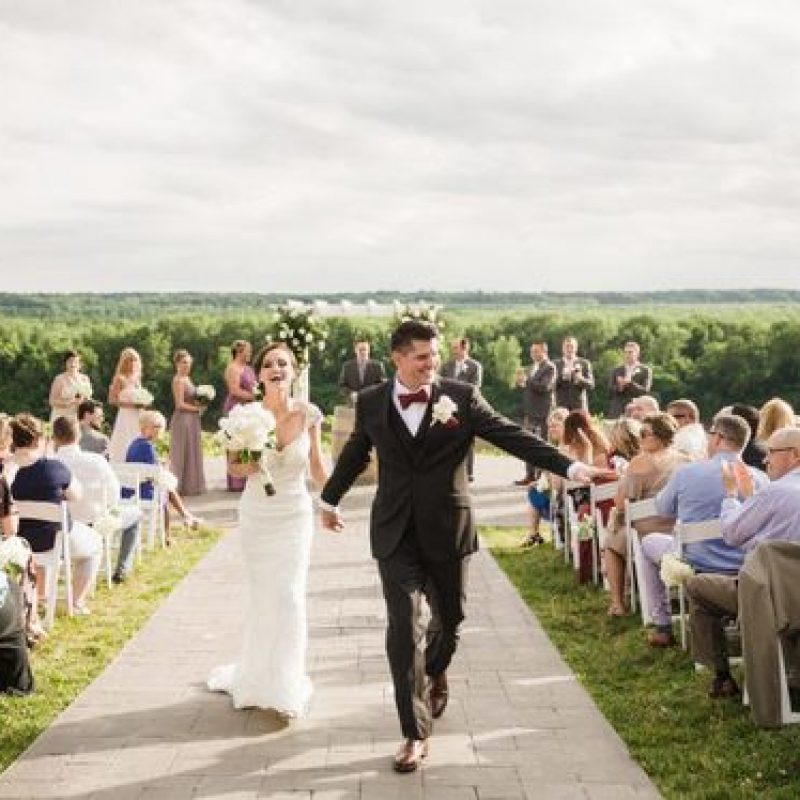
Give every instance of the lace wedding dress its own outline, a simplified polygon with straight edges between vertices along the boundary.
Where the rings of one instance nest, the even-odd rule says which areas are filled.
[[[267,496],[260,475],[248,477],[239,505],[239,524],[243,553],[247,600],[243,645],[238,663],[219,667],[212,671],[207,683],[209,690],[230,693],[236,708],[259,707],[298,717],[305,713],[312,691],[311,681],[306,671],[307,632],[306,613],[306,589],[313,524],[313,506],[306,485],[310,443],[308,428],[322,419],[319,410],[311,405],[303,432],[281,450],[268,450],[265,455],[276,491],[275,495]]]

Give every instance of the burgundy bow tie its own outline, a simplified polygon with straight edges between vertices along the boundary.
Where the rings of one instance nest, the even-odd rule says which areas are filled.
[[[402,409],[406,409],[411,405],[415,403],[420,403],[427,404],[428,400],[428,396],[426,391],[423,387],[412,393],[399,394],[398,398]]]

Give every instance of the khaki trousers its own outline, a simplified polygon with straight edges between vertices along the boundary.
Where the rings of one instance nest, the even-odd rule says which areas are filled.
[[[695,661],[711,669],[718,671],[727,671],[729,667],[727,644],[724,628],[724,620],[731,618],[736,618],[738,614],[738,603],[737,578],[731,576],[715,574],[698,574],[689,579],[686,584],[686,590],[689,600],[691,639],[692,651]]]

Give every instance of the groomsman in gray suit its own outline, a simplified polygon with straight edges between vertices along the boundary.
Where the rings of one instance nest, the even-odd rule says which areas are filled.
[[[384,366],[380,361],[370,358],[370,343],[364,338],[355,340],[354,345],[355,358],[345,362],[342,366],[338,383],[346,402],[350,405],[354,404],[354,395],[367,387],[381,383],[387,379]]]
[[[451,342],[451,359],[443,364],[439,372],[442,377],[453,379],[470,384],[479,388],[482,384],[483,370],[481,363],[470,357],[470,342],[465,336]],[[474,482],[474,448],[471,447],[468,452],[467,461],[468,482]]]
[[[521,374],[517,386],[523,389],[522,402],[523,418],[522,422],[523,428],[546,440],[546,426],[548,417],[553,407],[553,393],[556,377],[555,365],[548,359],[548,346],[546,342],[532,342],[530,349],[531,364],[527,371]],[[526,467],[526,474],[524,478],[515,482],[519,485],[526,485],[536,479],[534,465],[529,463]]]
[[[577,356],[578,344],[576,337],[568,336],[562,343],[562,358],[555,360],[554,364],[556,372],[555,399],[557,406],[566,408],[571,411],[576,409],[589,410],[587,391],[595,389],[591,361]]]
[[[631,341],[625,344],[623,364],[613,370],[610,379],[610,401],[608,413],[608,419],[615,419],[623,415],[627,404],[638,397],[649,394],[652,384],[652,368],[639,362],[640,350],[638,343]]]

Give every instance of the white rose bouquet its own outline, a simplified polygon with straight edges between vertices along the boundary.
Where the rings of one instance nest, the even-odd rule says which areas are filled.
[[[144,408],[153,404],[154,396],[148,390],[140,386],[138,387],[127,387],[120,392],[119,397],[121,401],[132,404],[139,408]]]
[[[75,400],[79,401],[83,401],[92,397],[92,387],[89,379],[86,375],[80,374],[73,378],[70,377],[61,392],[61,398],[65,403],[69,403]]]
[[[212,384],[201,384],[196,387],[195,396],[196,401],[201,405],[208,405],[216,398],[216,391]]]
[[[10,577],[15,579],[26,570],[31,555],[31,551],[27,541],[16,535],[12,535],[7,538],[0,541],[0,569],[4,570]]]
[[[674,553],[667,553],[661,558],[660,573],[661,580],[668,587],[679,586],[694,575],[694,570],[689,564],[681,560]]]
[[[276,493],[274,482],[263,455],[265,450],[274,449],[276,445],[275,436],[276,421],[272,413],[265,409],[258,403],[246,403],[234,407],[227,416],[220,420],[216,439],[226,451],[236,452],[242,463],[258,463],[260,467],[260,476],[266,494],[271,496]]]

